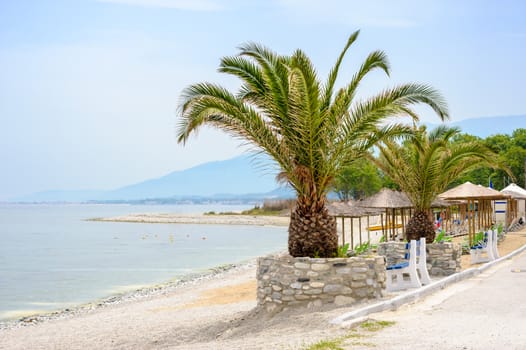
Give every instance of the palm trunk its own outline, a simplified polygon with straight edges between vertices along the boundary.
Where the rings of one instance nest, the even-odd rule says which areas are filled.
[[[426,237],[426,243],[432,243],[435,238],[435,230],[433,222],[430,220],[429,216],[426,212],[421,210],[417,210],[414,215],[410,219],[406,227],[406,236],[407,240],[418,240],[422,237]]]
[[[288,243],[289,254],[295,257],[333,257],[337,254],[338,240],[335,218],[329,215],[327,208],[323,204],[318,210],[316,205],[307,207],[298,201],[294,210],[291,214]]]

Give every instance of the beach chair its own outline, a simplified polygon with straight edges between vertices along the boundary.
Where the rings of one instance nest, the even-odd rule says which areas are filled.
[[[416,267],[419,274],[419,277],[421,284],[426,285],[431,282],[427,268],[426,237],[421,237],[419,241],[416,242],[417,246],[417,258]]]
[[[470,248],[471,264],[481,263],[495,260],[494,252],[497,248],[496,247],[497,239],[493,240],[494,234],[492,228],[484,233],[484,240],[479,242],[475,242],[475,244]],[[495,243],[495,247],[493,246]]]
[[[395,291],[410,288],[417,288],[421,286],[421,283],[417,271],[417,241],[413,239],[410,243],[406,243],[405,248],[406,252],[403,261],[396,264],[387,266],[386,271],[387,278],[386,285],[387,291]],[[404,279],[404,275],[408,275],[408,279]]]

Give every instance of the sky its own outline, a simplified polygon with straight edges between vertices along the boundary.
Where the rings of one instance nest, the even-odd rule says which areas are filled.
[[[210,161],[232,158],[247,149],[220,131],[204,128],[183,147],[176,142],[177,112],[182,90],[190,84],[205,81],[221,84],[231,90],[238,88],[238,81],[217,71],[220,57],[237,54],[238,45],[248,42],[258,42],[281,54],[289,54],[299,47],[309,55],[323,80],[350,34],[359,28],[360,36],[349,52],[341,70],[339,84],[347,82],[369,52],[379,49],[385,51],[391,63],[391,77],[376,72],[368,77],[360,91],[360,96],[367,97],[387,87],[406,82],[428,83],[440,91],[447,101],[453,121],[477,117],[526,114],[526,99],[524,94],[526,45],[526,2],[519,0],[435,0],[383,0],[379,1],[329,0],[319,1],[298,0],[2,0],[0,6],[0,201],[45,190],[110,190]],[[422,121],[437,122],[437,117],[424,107],[420,112]]]

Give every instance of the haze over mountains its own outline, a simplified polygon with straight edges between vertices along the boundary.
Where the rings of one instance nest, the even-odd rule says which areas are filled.
[[[97,201],[126,201],[153,200],[157,202],[195,201],[212,200],[222,201],[227,200],[240,200],[251,201],[274,197],[288,197],[293,196],[291,190],[279,186],[275,180],[277,170],[270,159],[264,156],[253,157],[249,155],[243,155],[232,159],[206,163],[189,169],[173,172],[161,177],[126,186],[110,191],[46,191],[12,199],[16,202],[74,202]],[[511,134],[515,129],[526,128],[526,115],[518,116],[505,116],[469,119],[447,124],[454,126],[459,126],[463,132],[484,138],[496,134]],[[426,124],[431,128],[438,124]]]

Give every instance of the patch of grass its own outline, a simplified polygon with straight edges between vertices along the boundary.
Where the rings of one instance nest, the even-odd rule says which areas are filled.
[[[347,334],[338,338],[321,340],[305,348],[304,350],[345,350],[342,346],[346,345],[370,347],[375,348],[376,344],[365,341],[359,341],[359,339],[366,338],[370,336],[359,332],[361,330],[369,332],[377,332],[396,323],[392,321],[385,321],[369,320],[360,324],[357,329],[353,329]]]
[[[268,209],[264,208],[256,207],[251,209],[247,210],[241,212],[241,215],[255,215],[274,216],[279,215],[281,214],[281,210]]]
[[[322,340],[318,342],[311,345],[307,348],[304,350],[344,350],[341,346],[342,343],[344,339],[338,338],[337,339],[329,340]]]
[[[369,321],[363,322],[360,326],[360,328],[370,332],[375,332],[380,330],[386,327],[391,326],[395,324],[395,322],[391,321],[381,321],[371,320]]]

